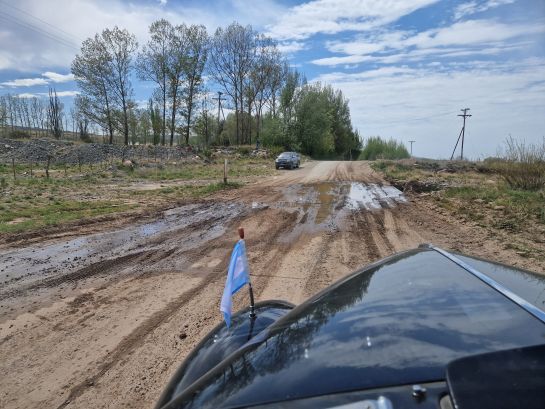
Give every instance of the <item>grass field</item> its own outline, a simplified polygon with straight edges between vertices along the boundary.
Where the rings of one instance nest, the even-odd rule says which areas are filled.
[[[490,230],[504,233],[507,239],[506,247],[515,249],[522,254],[535,256],[540,259],[545,259],[545,254],[533,248],[532,243],[545,243],[545,190],[536,190],[514,189],[506,182],[505,178],[492,172],[481,163],[460,163],[452,165],[449,171],[445,171],[444,163],[418,163],[414,161],[377,161],[372,164],[374,169],[384,174],[387,180],[399,186],[406,185],[423,185],[429,188],[430,192],[418,195],[419,200],[427,200],[445,211],[459,220],[464,220]]]
[[[49,179],[45,175],[45,170],[36,167],[31,170],[28,166],[16,165],[14,179],[12,165],[0,165],[0,234],[23,232],[50,226],[57,226],[70,222],[130,211],[140,211],[163,207],[166,205],[205,197],[216,192],[227,189],[234,189],[274,171],[274,162],[268,159],[242,157],[229,159],[228,168],[228,184],[223,184],[223,159],[218,159],[209,163],[198,161],[179,163],[153,163],[124,167],[120,165],[107,163],[79,168],[78,166],[56,167],[49,169]]]

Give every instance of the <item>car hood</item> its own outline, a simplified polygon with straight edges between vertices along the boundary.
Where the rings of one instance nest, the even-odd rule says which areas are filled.
[[[545,336],[545,325],[507,298],[440,253],[427,247],[396,255],[349,276],[296,308],[275,323],[252,341],[217,366],[170,403],[169,407],[239,407],[356,390],[443,380],[448,362],[464,356],[497,350],[541,344]]]

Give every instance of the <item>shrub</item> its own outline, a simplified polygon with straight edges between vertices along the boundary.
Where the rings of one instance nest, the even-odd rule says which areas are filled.
[[[545,187],[545,137],[541,144],[527,144],[523,141],[518,141],[511,137],[506,140],[506,153],[504,159],[489,161],[489,167],[503,178],[507,182],[509,186],[515,189],[534,190],[539,190]]]
[[[359,157],[360,160],[389,159],[404,159],[410,157],[409,153],[403,143],[391,139],[387,141],[378,136],[374,137],[370,137],[367,141]]]
[[[237,150],[240,155],[244,156],[248,156],[250,154],[251,150],[249,147],[245,146],[242,146],[237,149]]]

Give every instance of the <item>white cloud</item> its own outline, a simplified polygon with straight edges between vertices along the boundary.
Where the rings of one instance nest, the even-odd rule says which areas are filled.
[[[16,96],[20,98],[29,98],[38,97],[38,95],[37,94],[27,93],[20,93],[16,95]]]
[[[380,33],[365,37],[359,36],[353,41],[327,43],[327,47],[330,51],[348,54],[348,56],[323,58],[312,61],[316,65],[334,66],[349,63],[372,61],[383,63],[395,63],[401,61],[415,61],[423,59],[432,54],[438,57],[448,57],[476,55],[492,55],[533,45],[531,41],[517,41],[522,37],[527,37],[545,32],[545,24],[540,23],[526,24],[505,24],[490,20],[469,20],[458,22],[446,27],[427,30],[416,34],[405,31],[397,31],[385,33]]]
[[[4,82],[1,84],[7,86],[12,87],[27,87],[39,85],[47,85],[48,81],[46,79],[42,78],[28,78],[26,79],[17,79],[10,81]]]
[[[78,91],[73,90],[69,90],[67,91],[57,91],[56,93],[58,97],[73,97],[78,95],[81,93]],[[46,93],[40,93],[40,95],[47,96],[49,95]]]
[[[406,15],[436,2],[438,0],[415,0],[410,2],[403,0],[314,0],[291,8],[288,12],[280,17],[277,23],[268,26],[269,34],[273,37],[284,40],[290,39],[301,40],[318,33],[333,34],[348,30],[359,31],[370,30],[391,23]]]
[[[62,83],[71,81],[75,80],[73,74],[61,74],[53,72],[48,71],[43,73],[42,76],[54,83]]]
[[[36,98],[45,97],[49,97],[49,93],[43,92],[40,92],[36,93],[22,93],[16,94],[17,97],[24,98],[29,98],[38,97]],[[70,90],[66,91],[57,91],[56,93],[59,98],[64,97],[73,97],[80,94],[80,92],[78,91],[73,90]]]
[[[294,53],[302,50],[306,48],[306,44],[304,42],[298,41],[284,41],[278,43],[278,48],[280,52],[288,54]]]
[[[468,124],[467,154],[474,158],[493,154],[508,134],[531,141],[539,141],[542,136],[539,130],[545,128],[545,117],[543,113],[545,106],[545,59],[534,58],[500,63],[496,61],[475,61],[449,65],[447,70],[439,71],[436,66],[419,68],[397,67],[385,67],[373,70],[347,74],[341,72],[322,75],[313,80],[329,83],[338,88],[349,98],[353,123],[363,136],[377,135],[400,138],[405,141],[416,139],[415,150],[416,155],[449,158],[461,125],[458,109],[469,106],[473,115]]]
[[[489,0],[484,2],[472,1],[458,5],[454,12],[454,19],[459,20],[467,15],[471,15],[477,13],[482,12],[498,7],[502,5],[511,4],[516,0]]]
[[[369,56],[353,55],[338,57],[329,57],[312,60],[311,62],[316,65],[323,66],[335,66],[345,64],[355,64],[360,63],[366,61],[374,60],[375,58]]]

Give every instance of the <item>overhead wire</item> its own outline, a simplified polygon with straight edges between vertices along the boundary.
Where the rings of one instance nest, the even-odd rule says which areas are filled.
[[[79,51],[79,47],[76,43],[71,40],[62,37],[50,31],[36,25],[31,22],[23,20],[21,18],[9,13],[7,13],[5,9],[0,9],[0,19],[3,19],[5,21],[17,24],[21,27],[31,30],[52,40],[63,46]],[[0,4],[5,4],[5,3],[0,1]]]
[[[55,30],[64,35],[69,39],[78,43],[82,42],[83,41],[72,34],[65,31],[60,28],[55,26],[44,20],[28,12],[13,5],[0,0],[0,4],[6,5],[7,6],[21,13],[25,14],[33,19],[38,21],[50,27]]]

